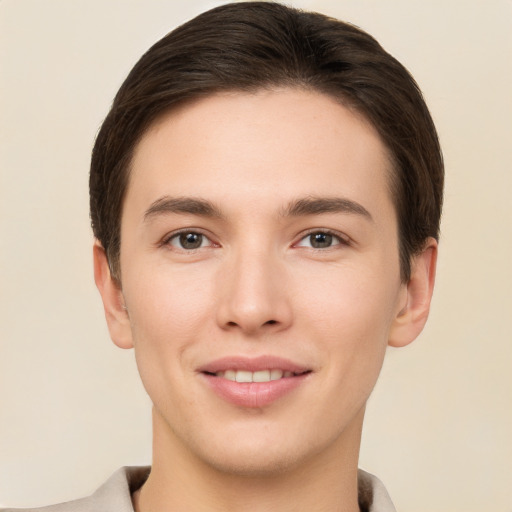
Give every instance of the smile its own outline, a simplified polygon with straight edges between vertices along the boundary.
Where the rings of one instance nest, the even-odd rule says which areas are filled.
[[[277,369],[270,369],[251,372],[246,370],[235,370],[231,369],[224,371],[219,371],[215,373],[216,376],[232,381],[242,383],[249,383],[253,382],[260,383],[273,381],[285,378],[289,378],[303,373],[305,372],[295,373],[287,370]]]
[[[222,400],[241,408],[261,408],[272,404],[304,387],[305,383],[310,380],[313,370],[290,360],[272,356],[262,356],[255,358],[239,357],[235,356],[216,360],[198,368],[199,374],[209,389]]]

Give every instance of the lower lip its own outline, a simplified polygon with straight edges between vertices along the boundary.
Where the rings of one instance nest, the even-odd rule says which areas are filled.
[[[293,391],[305,381],[309,373],[299,375],[261,383],[256,382],[248,383],[241,383],[204,373],[202,375],[205,379],[213,391],[223,399],[237,406],[248,408],[260,408],[269,405]]]

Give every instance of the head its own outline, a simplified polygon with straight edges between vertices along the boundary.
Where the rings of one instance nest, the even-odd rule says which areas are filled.
[[[376,130],[388,150],[392,165],[389,184],[398,220],[401,278],[405,282],[409,279],[411,257],[420,252],[429,236],[438,239],[443,187],[443,162],[435,128],[419,89],[408,71],[381,47],[375,39],[355,26],[316,13],[304,12],[275,3],[259,2],[243,2],[221,6],[202,14],[168,34],[147,51],[134,67],[120,89],[97,137],[92,156],[90,179],[90,207],[93,232],[106,251],[113,277],[120,282],[120,224],[134,150],[144,133],[156,120],[182,104],[222,91],[251,91],[281,87],[293,87],[323,93],[363,116]]]
[[[442,162],[435,130],[418,88],[406,70],[365,33],[345,23],[271,3],[234,3],[206,12],[167,35],[140,59],[122,86],[99,133],[93,153],[91,172],[91,215],[97,243],[95,275],[103,300],[112,339],[122,348],[134,347],[139,371],[153,403],[158,448],[154,457],[171,450],[174,456],[184,452],[225,471],[250,474],[287,469],[307,460],[332,464],[341,452],[355,461],[365,404],[377,378],[387,345],[403,346],[413,340],[425,324],[432,289],[442,190]],[[264,379],[264,383],[234,384],[232,379]]]

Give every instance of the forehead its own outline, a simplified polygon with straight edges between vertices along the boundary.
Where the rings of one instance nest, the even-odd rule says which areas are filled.
[[[295,196],[323,196],[335,194],[357,198],[368,203],[390,202],[388,180],[391,167],[387,151],[375,129],[363,117],[347,108],[329,96],[317,92],[295,89],[261,90],[254,93],[236,92],[220,93],[183,105],[162,117],[150,127],[137,146],[133,157],[125,204],[142,212],[152,202],[165,195],[205,196],[233,207],[247,205],[254,201],[262,207],[284,201]]]

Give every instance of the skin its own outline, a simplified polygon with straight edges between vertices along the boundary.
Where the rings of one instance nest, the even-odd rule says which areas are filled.
[[[325,95],[305,90],[282,89],[245,93],[219,93],[172,111],[149,129],[135,151],[121,223],[121,286],[111,278],[103,248],[97,242],[94,249],[96,282],[102,296],[111,337],[119,347],[134,348],[141,379],[153,403],[154,447],[152,474],[134,500],[137,511],[292,510],[357,511],[357,463],[365,404],[379,375],[387,345],[404,346],[416,338],[426,322],[434,282],[437,242],[427,239],[424,251],[413,259],[411,281],[402,284],[400,276],[396,214],[389,194],[388,178],[391,171],[387,152],[375,130],[365,120]],[[198,367],[225,356],[261,356],[281,356],[311,370],[296,389],[264,407],[240,407],[222,399],[207,385]],[[191,250],[180,245],[179,230],[203,236],[200,247]],[[299,200],[314,200],[321,211],[294,207]],[[216,213],[199,210],[190,199],[210,202]],[[324,247],[315,247],[311,233],[327,233]],[[337,205],[326,212],[326,199]]]

